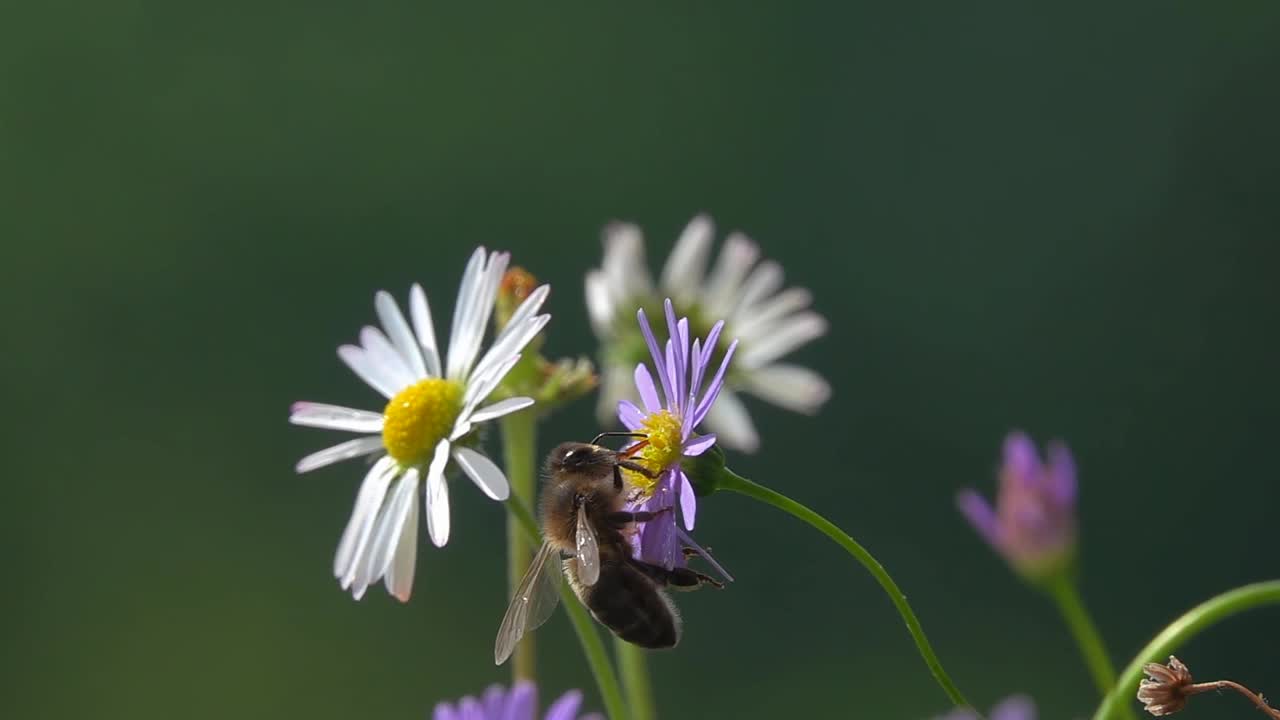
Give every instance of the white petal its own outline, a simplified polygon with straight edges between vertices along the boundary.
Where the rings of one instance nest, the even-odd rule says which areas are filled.
[[[516,354],[500,364],[487,370],[483,375],[475,375],[469,381],[463,396],[463,410],[459,416],[458,422],[464,422],[469,420],[471,412],[493,392],[508,373],[520,359],[522,355]]]
[[[472,323],[470,318],[474,313],[477,297],[483,283],[487,256],[484,247],[478,247],[471,255],[464,271],[457,295],[452,319],[446,367],[446,376],[450,379],[459,379],[461,366],[462,336],[464,329],[470,330]]]
[[[360,339],[369,360],[379,365],[386,376],[392,378],[397,388],[401,389],[411,385],[419,379],[410,369],[407,361],[394,347],[383,333],[378,328],[367,326],[361,329]]]
[[[728,316],[732,310],[734,301],[740,293],[742,283],[747,273],[758,257],[759,250],[757,245],[739,232],[729,236],[707,281],[704,295],[706,312],[711,317],[722,318]]]
[[[361,347],[350,345],[343,345],[338,350],[339,357],[351,370],[367,384],[389,399],[395,395],[401,388],[396,381],[394,375],[390,373],[380,365],[372,361],[365,350]]]
[[[346,573],[340,579],[341,586],[345,589],[350,589],[356,599],[361,599],[370,582],[365,573],[369,562],[369,555],[373,552],[372,539],[379,520],[385,513],[385,504],[388,487],[399,471],[399,467],[393,465],[390,469],[366,480],[367,494],[362,486],[362,498],[357,501],[357,508],[353,513],[353,524],[356,519],[356,513],[360,513],[360,520],[353,534],[351,554]]]
[[[407,511],[407,516],[397,545],[394,551],[391,564],[387,571],[385,582],[388,592],[402,602],[409,600],[415,573],[418,530],[419,504],[419,494],[416,490]]]
[[[807,307],[812,303],[811,292],[802,288],[789,288],[755,307],[748,308],[746,313],[733,313],[733,332],[738,338],[746,340],[760,336],[768,336],[777,330],[776,325],[781,322],[785,322],[787,315]]]
[[[769,336],[753,340],[750,346],[744,346],[739,362],[746,369],[758,368],[766,365],[824,334],[827,328],[827,320],[816,313],[804,312],[791,318],[774,333]]]
[[[375,463],[367,473],[357,494],[351,517],[345,529],[336,552],[333,570],[336,578],[342,579],[348,575],[357,556],[358,542],[361,531],[366,523],[371,523],[379,510],[387,485],[397,470],[397,464],[387,455]]]
[[[375,310],[388,337],[400,356],[405,359],[416,380],[426,376],[426,370],[419,345],[401,311],[391,295],[385,291],[379,291],[375,297]]]
[[[544,284],[534,290],[511,315],[499,336],[499,339],[533,317],[544,303],[550,292],[550,285]]]
[[[509,497],[510,492],[508,481],[500,468],[484,455],[470,448],[464,447],[455,447],[453,453],[454,459],[482,491],[493,500],[504,501]]]
[[[382,448],[382,439],[380,434],[353,439],[311,454],[303,458],[296,464],[295,469],[297,473],[304,473],[341,461],[369,454]]]
[[[383,416],[378,413],[320,403],[296,402],[291,408],[289,422],[295,425],[365,433],[381,433],[383,426]]]
[[[492,404],[479,409],[470,416],[469,423],[474,424],[497,418],[533,405],[535,401],[528,397],[512,397]]]
[[[684,229],[664,266],[661,277],[661,285],[666,294],[684,303],[689,302],[692,296],[702,283],[713,238],[713,223],[707,215],[697,215]]]
[[[489,256],[489,260],[469,302],[468,312],[458,331],[457,344],[451,339],[449,355],[450,378],[464,381],[468,378],[482,342],[493,310],[497,291],[509,261],[509,253],[494,253]]]
[[[448,488],[444,475],[444,471],[449,456],[450,442],[443,440],[437,445],[428,470],[425,501],[429,534],[436,547],[443,547],[447,543],[450,532],[450,522]]]
[[[385,576],[394,558],[394,553],[398,548],[403,528],[411,508],[416,507],[419,474],[417,468],[409,468],[398,480],[387,501],[375,527],[367,561],[356,579],[356,585],[370,586]]]
[[[614,298],[622,300],[650,297],[653,293],[653,286],[644,253],[643,236],[638,227],[627,223],[613,223],[605,228],[605,253],[602,264],[608,287]]]
[[[759,438],[749,414],[739,397],[732,391],[724,389],[720,394],[715,404],[711,406],[706,419],[706,425],[717,434],[717,441],[720,445],[753,453],[759,447]]]
[[[596,412],[598,422],[603,426],[612,426],[616,418],[616,410],[618,401],[625,399],[637,399],[632,381],[633,371],[631,367],[624,365],[611,365],[602,368],[600,375],[600,384]]]
[[[585,279],[585,295],[590,321],[597,338],[603,339],[612,336],[612,325],[615,318],[615,308],[604,273],[598,270],[593,270],[588,272]]]
[[[459,418],[454,427],[448,439],[451,443],[460,439],[469,433],[472,429],[473,425],[469,418],[465,419]]]
[[[428,374],[433,377],[444,377],[433,323],[427,298],[425,293],[420,285],[414,283],[410,292],[410,313],[416,337],[423,353],[425,368]]]
[[[783,271],[779,264],[770,260],[766,260],[757,266],[745,280],[741,289],[741,293],[735,303],[737,312],[749,311],[762,301],[774,294],[781,287],[783,280]]]
[[[771,403],[793,411],[810,414],[816,412],[828,399],[831,391],[830,386],[824,378],[810,369],[788,364],[777,363],[746,373],[746,390]]]
[[[502,335],[477,363],[471,375],[472,379],[481,377],[493,367],[515,355],[519,354],[524,348],[545,326],[550,319],[550,315],[543,314],[532,318]]]

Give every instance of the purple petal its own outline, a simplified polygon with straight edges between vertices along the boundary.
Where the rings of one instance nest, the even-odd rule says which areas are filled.
[[[483,706],[474,696],[466,696],[459,701],[457,711],[461,720],[486,720]]]
[[[481,698],[486,718],[500,718],[507,704],[507,690],[501,685],[497,684],[493,684],[485,690]]]
[[[503,714],[488,720],[535,720],[537,705],[537,698],[536,687],[533,682],[525,680],[516,683],[508,695]]]
[[[687,396],[683,399],[684,407],[688,409],[694,408],[696,404],[696,396],[702,375],[702,368],[697,361],[701,354],[701,340],[694,338],[690,359],[692,363],[691,374]],[[692,413],[688,412],[683,414],[685,418],[691,418]]]
[[[671,395],[671,389],[668,385],[667,372],[662,352],[642,308],[636,312],[639,323],[660,381],[663,386],[664,393],[669,399]]]
[[[545,715],[545,720],[574,720],[583,698],[582,692],[576,690],[570,690],[549,707]]]
[[[619,419],[628,430],[635,430],[639,428],[643,425],[645,414],[633,403],[627,400],[623,400],[618,402],[617,415]]]
[[[635,383],[647,413],[653,413],[662,409],[652,377],[646,365],[642,363],[637,365],[634,374]]]
[[[724,377],[738,344],[736,338],[728,348],[717,372],[711,382],[706,394],[699,404],[694,414],[690,430],[696,428],[703,420],[715,401],[724,385]]]
[[[957,496],[957,504],[960,511],[980,535],[994,548],[999,548],[999,535],[997,517],[990,504],[980,495],[975,491],[968,489],[961,491]]]
[[[435,707],[432,716],[433,720],[459,720],[459,716],[452,705],[446,702],[440,702]]]
[[[1024,486],[1030,486],[1036,483],[1040,470],[1040,461],[1034,443],[1025,433],[1015,431],[1010,433],[1005,440],[1003,450],[1003,456],[1002,477],[1007,477],[1009,482],[1015,482]]]
[[[724,580],[728,582],[734,582],[733,576],[726,570],[704,549],[689,535],[685,531],[681,530],[677,527],[677,535],[682,545],[693,548],[699,556],[721,575]]]
[[[1036,707],[1029,697],[1022,695],[1016,695],[1003,701],[993,708],[990,714],[990,720],[1036,720]]]
[[[714,446],[716,440],[716,436],[713,432],[698,437],[685,443],[683,450],[683,455],[689,457],[697,456]]]
[[[697,502],[693,488],[687,477],[681,469],[677,468],[675,472],[675,481],[679,496],[681,513],[685,526],[685,530],[693,531]]]
[[[680,408],[680,398],[678,394],[679,385],[678,374],[678,362],[675,353],[673,340],[668,339],[665,344],[667,382],[664,382],[664,390],[669,387],[670,391],[666,395],[667,403],[666,407],[673,411],[678,413]]]
[[[1076,466],[1069,450],[1065,445],[1056,442],[1050,444],[1048,448],[1048,490],[1054,498],[1064,505],[1074,504],[1077,492]]]

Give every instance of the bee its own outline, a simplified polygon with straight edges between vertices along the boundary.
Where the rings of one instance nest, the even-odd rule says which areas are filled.
[[[503,664],[525,634],[546,622],[559,601],[560,566],[574,593],[597,621],[623,640],[645,648],[673,648],[681,638],[682,626],[677,610],[663,589],[695,590],[706,583],[722,589],[723,583],[688,568],[668,569],[634,557],[630,537],[635,531],[635,523],[644,523],[672,510],[671,506],[657,511],[625,511],[627,500],[621,470],[627,469],[655,479],[658,474],[630,458],[648,443],[643,440],[620,452],[596,444],[608,436],[645,437],[636,433],[603,433],[590,443],[566,442],[556,447],[545,460],[545,482],[540,505],[544,541],[513,595],[498,631],[495,643],[495,664]]]

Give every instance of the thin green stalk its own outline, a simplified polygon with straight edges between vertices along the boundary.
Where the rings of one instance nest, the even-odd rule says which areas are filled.
[[[1077,644],[1085,662],[1101,695],[1105,696],[1115,683],[1115,671],[1099,632],[1084,605],[1077,586],[1069,574],[1064,572],[1059,574],[1047,584],[1046,589],[1057,605]]]
[[[566,583],[562,582],[560,588],[562,603],[582,647],[583,653],[595,680],[608,716],[612,720],[630,720],[620,685],[607,651],[588,614]],[[539,542],[539,533],[536,521],[526,505],[513,494],[506,504],[511,518],[515,519],[514,526],[520,529],[526,538],[533,542]],[[521,644],[530,642],[530,636],[525,634]]]
[[[656,710],[653,698],[652,684],[649,672],[646,653],[644,649],[615,637],[614,648],[630,711],[633,720],[656,720]]]
[[[1266,605],[1280,605],[1280,579],[1243,586],[1226,592],[1195,607],[1177,619],[1154,637],[1121,672],[1119,680],[1106,696],[1093,716],[1093,720],[1111,720],[1119,716],[1125,702],[1134,700],[1145,664],[1149,662],[1163,662],[1188,640],[1222,620],[1250,609]]]
[[[726,468],[720,480],[719,488],[734,491],[751,497],[792,515],[805,522],[826,535],[842,547],[863,565],[879,583],[888,595],[906,624],[924,661],[937,682],[955,706],[972,708],[943,668],[905,596],[881,564],[862,546],[828,520],[805,506],[779,493],[733,473]]]
[[[511,496],[527,507],[534,502],[537,452],[536,443],[536,417],[534,412],[526,410],[504,416],[500,420],[506,474],[511,487]],[[530,565],[536,544],[531,544],[515,518],[509,515],[507,532],[509,596],[513,594]],[[523,680],[536,681],[536,645],[533,637],[527,637],[516,647],[512,660],[513,682]]]

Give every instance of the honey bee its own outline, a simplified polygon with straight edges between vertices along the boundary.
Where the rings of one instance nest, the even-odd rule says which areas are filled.
[[[671,506],[657,511],[625,511],[627,501],[621,470],[626,469],[655,479],[657,473],[630,458],[648,442],[643,439],[625,451],[616,451],[596,444],[606,436],[645,437],[636,433],[603,433],[590,443],[566,442],[552,450],[545,463],[545,481],[540,507],[544,541],[512,597],[496,636],[494,658],[497,665],[504,663],[526,632],[534,630],[547,620],[559,601],[560,565],[573,591],[595,619],[621,639],[645,648],[671,648],[679,642],[682,629],[679,613],[663,589],[694,590],[706,584],[722,589],[723,583],[686,567],[669,569],[634,557],[630,537],[635,531],[635,523],[644,523],[672,510]]]

